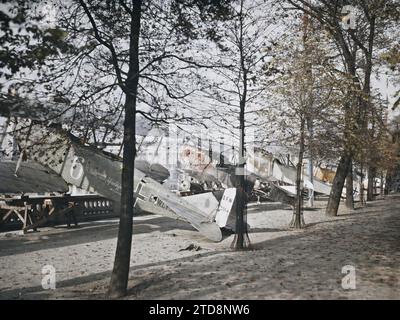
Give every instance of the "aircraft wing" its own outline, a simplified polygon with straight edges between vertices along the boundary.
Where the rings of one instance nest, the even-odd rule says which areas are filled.
[[[63,193],[68,192],[68,185],[60,176],[48,169],[34,162],[22,162],[16,174],[15,173],[17,165],[17,161],[0,161],[0,194],[45,193],[56,192]]]
[[[282,165],[274,162],[273,176],[277,179],[293,185],[295,184],[296,178],[296,169],[291,167]],[[313,188],[315,192],[318,192],[324,194],[329,195],[331,191],[331,186],[321,181],[317,178],[313,176]],[[304,180],[306,181],[310,181],[309,177],[306,173],[304,176]]]
[[[147,211],[157,214],[161,214],[165,211],[173,213],[191,224],[196,229],[206,237],[211,240],[217,242],[222,241],[222,234],[217,224],[216,224],[208,218],[197,208],[183,198],[176,195],[168,189],[143,173],[135,169],[135,187],[136,205],[143,210],[147,207]]]
[[[218,242],[222,240],[222,234],[219,226],[215,223],[207,219],[205,216],[199,215],[199,212],[197,208],[193,207],[187,202],[181,198],[175,196],[171,193],[170,195],[163,195],[159,196],[162,201],[178,215],[186,219],[195,228],[209,239],[215,242]]]

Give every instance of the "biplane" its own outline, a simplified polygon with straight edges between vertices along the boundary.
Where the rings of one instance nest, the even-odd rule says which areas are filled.
[[[171,135],[166,137],[158,133],[152,139],[147,128],[139,147],[139,152],[135,161],[134,184],[135,211],[158,214],[186,221],[207,238],[213,241],[220,241],[222,237],[221,228],[225,227],[233,221],[236,191],[232,182],[235,174],[235,163],[229,160],[227,154],[234,149],[230,146],[224,146],[217,152],[211,146],[208,150],[186,142],[180,145],[176,143],[175,166],[168,166],[168,160],[171,149]],[[87,192],[98,194],[113,202],[113,210],[118,213],[121,190],[122,161],[118,155],[99,149],[84,142],[69,132],[64,131],[60,124],[46,126],[40,121],[35,121],[38,117],[37,113],[32,113],[36,103],[18,98],[13,98],[9,100],[0,100],[3,109],[1,113],[20,117],[19,128],[14,128],[15,138],[21,151],[21,156],[15,166],[15,171],[20,170],[22,157],[29,158],[31,162],[43,166],[60,177],[67,183]],[[275,159],[260,152],[249,152],[245,175],[249,186],[248,190],[271,200],[293,205],[294,194],[290,189],[295,180],[295,168],[284,165]],[[330,186],[314,179],[313,189],[318,192],[329,194]],[[256,180],[262,181],[265,188],[253,188]],[[44,106],[47,111],[54,106]]]

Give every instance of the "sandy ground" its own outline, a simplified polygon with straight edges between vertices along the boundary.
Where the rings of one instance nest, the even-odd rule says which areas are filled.
[[[307,227],[301,230],[288,229],[292,214],[291,210],[279,208],[272,204],[250,205],[247,221],[251,227],[250,238],[253,249],[244,251],[235,251],[230,248],[234,235],[226,235],[221,243],[213,243],[206,240],[188,224],[172,219],[156,216],[142,216],[134,219],[134,229],[128,299],[400,299],[400,195],[392,195],[383,200],[375,201],[362,208],[349,212],[341,209],[339,217],[329,218],[324,215],[325,201],[317,201],[314,209],[305,210],[304,216]],[[109,220],[82,224],[76,230],[63,227],[43,229],[39,232],[22,235],[17,232],[0,234],[0,299],[103,299],[108,285],[116,244],[117,220]],[[51,264],[56,270],[56,290],[44,290],[41,285],[42,277],[42,267]],[[344,276],[341,272],[344,265],[353,265],[356,271],[356,289],[344,290],[341,285]],[[183,250],[192,244],[199,250]]]

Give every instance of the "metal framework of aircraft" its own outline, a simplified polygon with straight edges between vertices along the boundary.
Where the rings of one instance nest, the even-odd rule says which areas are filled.
[[[29,139],[25,139],[26,130],[21,130],[17,138],[21,148],[28,152],[30,158],[60,175],[66,182],[87,191],[99,194],[113,201],[115,210],[118,211],[121,191],[122,160],[115,155],[101,151],[96,148],[82,144],[79,139],[71,134],[55,128],[46,128],[40,125],[33,125]],[[188,222],[196,229],[207,238],[213,241],[220,241],[222,237],[220,228],[206,213],[192,205],[187,199],[178,196],[154,179],[160,177],[161,166],[154,166],[159,170],[152,170],[152,166],[147,167],[146,163],[138,162],[137,167],[141,168],[144,172],[135,167],[134,175],[135,207],[141,211],[163,215],[176,218],[176,216]]]

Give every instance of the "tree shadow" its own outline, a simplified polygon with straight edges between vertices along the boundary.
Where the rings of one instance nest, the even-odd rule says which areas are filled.
[[[33,232],[23,235],[16,235],[9,237],[2,237],[0,240],[0,257],[5,256],[30,252],[46,249],[53,249],[85,243],[89,243],[99,241],[116,238],[118,233],[118,222],[114,220],[107,222],[105,221],[99,222],[88,222],[81,224],[79,228],[75,228],[67,229],[62,226],[58,226],[47,231],[37,232]],[[156,231],[165,232],[178,229],[197,232],[190,224],[182,221],[170,218],[156,216],[139,222],[134,220],[133,227],[133,235],[151,233]]]
[[[52,290],[45,290],[40,286],[32,286],[34,287],[19,288],[7,290],[0,290],[0,299],[39,299],[52,298]],[[139,271],[145,271],[149,268],[164,266],[166,264],[182,263],[192,261],[193,259],[197,259],[201,257],[207,257],[227,252],[231,250],[223,250],[225,251],[203,252],[199,252],[194,255],[173,259],[133,266],[130,267],[130,277],[134,276]],[[56,285],[56,289],[70,289],[79,285],[90,284],[88,283],[107,281],[111,276],[112,270],[108,270],[102,272],[74,278],[60,281],[57,281]],[[128,290],[132,294],[150,286],[145,283],[140,282],[137,286],[129,287]],[[88,291],[85,299],[90,298],[91,292]],[[99,295],[105,297],[105,292]],[[150,284],[155,282],[152,279]]]
[[[274,232],[284,232],[289,230],[289,227],[287,228],[250,228],[249,233],[249,234],[256,233]],[[289,223],[287,224],[289,225]]]
[[[341,280],[343,276],[341,269],[344,265],[351,264],[357,267],[357,286],[362,294],[373,294],[362,289],[367,281],[380,289],[384,284],[387,290],[393,289],[393,297],[397,291],[395,278],[392,285],[382,282],[382,278],[376,270],[384,269],[397,270],[399,261],[398,250],[400,242],[400,220],[397,212],[391,211],[391,215],[382,215],[377,212],[366,215],[357,213],[356,217],[325,221],[326,229],[311,229],[306,232],[298,232],[273,239],[252,243],[255,250],[243,251],[234,253],[230,250],[198,253],[192,256],[131,267],[130,280],[136,283],[128,288],[128,298],[158,299],[173,296],[177,299],[197,299],[225,297],[232,299],[262,299],[274,297],[347,299],[352,297],[350,293],[341,289]],[[98,273],[59,282],[56,287],[71,290],[75,285],[106,280],[110,275],[110,271]],[[8,299],[12,298],[37,297],[51,298],[51,294],[45,296],[41,286],[22,289],[22,296],[18,296],[21,289],[8,290],[0,292],[0,297]],[[389,258],[372,258],[376,255]],[[87,298],[90,298],[92,293],[86,292]],[[91,297],[101,297],[101,293],[97,295]],[[379,222],[380,228],[375,228]]]
[[[350,264],[356,267],[358,274],[357,286],[367,298],[375,294],[381,294],[396,297],[400,290],[396,287],[396,282],[387,280],[384,284],[386,289],[377,293],[369,292],[368,283],[377,288],[383,288],[382,277],[374,270],[390,269],[393,274],[397,271],[398,258],[392,253],[397,253],[400,234],[393,232],[385,237],[387,227],[381,228],[372,234],[369,228],[354,228],[353,222],[336,220],[329,222],[327,228],[292,234],[252,244],[255,250],[238,252],[234,255],[215,255],[212,259],[196,259],[193,263],[169,269],[159,277],[154,278],[150,275],[139,276],[135,280],[137,284],[131,298],[138,299],[164,299],[171,296],[171,290],[174,290],[176,299],[210,299],[225,297],[229,299],[254,299],[257,293],[260,299],[286,296],[290,298],[310,298],[347,299],[352,298],[351,292],[343,290],[341,284],[343,266]],[[377,217],[384,226],[400,225],[400,220],[392,217]],[[370,257],[377,253],[391,258],[388,260],[375,260]],[[370,237],[370,243],[366,244],[364,239]],[[157,268],[151,273],[158,276]],[[374,231],[374,222],[370,226]],[[336,221],[336,225],[330,223]]]

